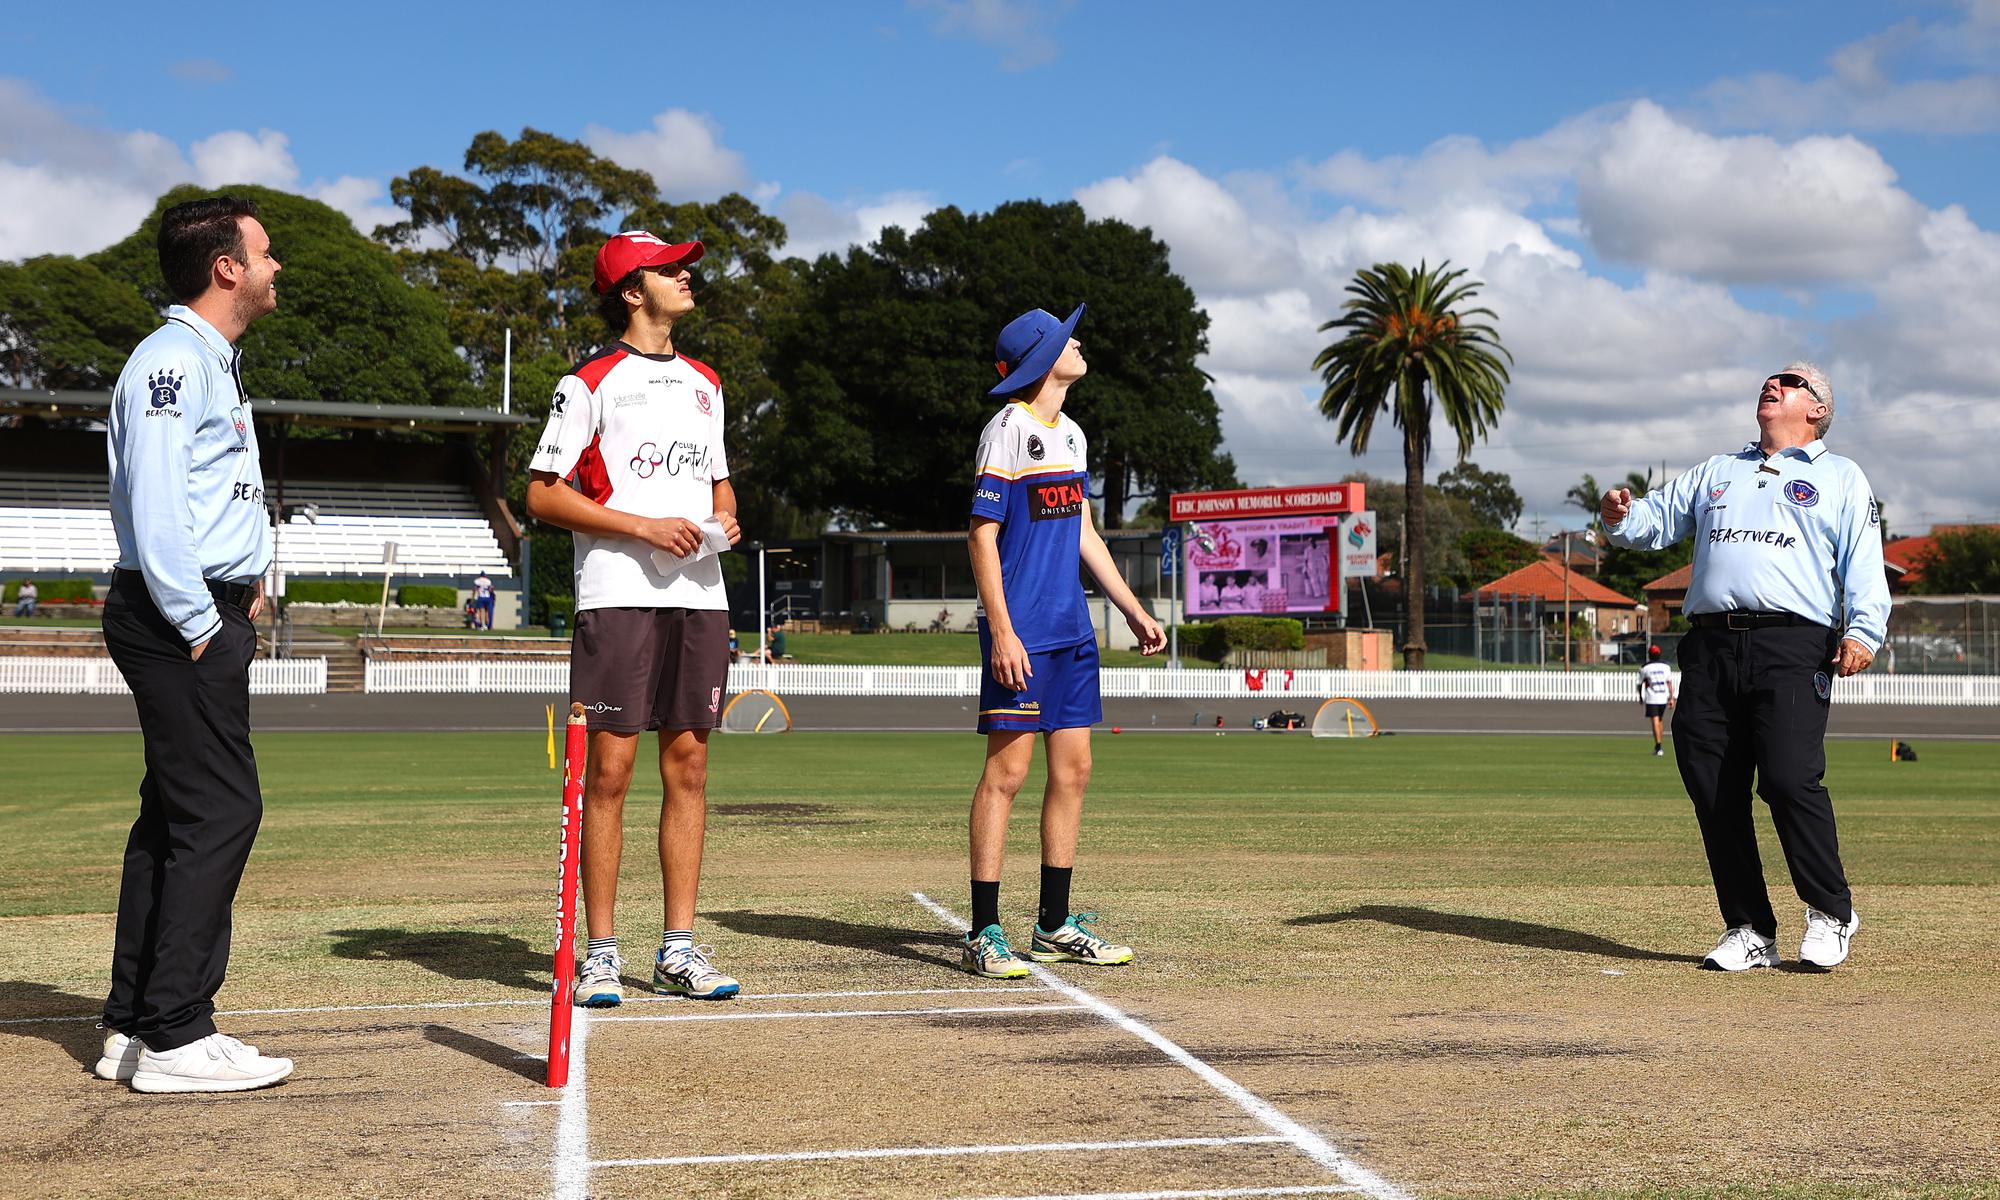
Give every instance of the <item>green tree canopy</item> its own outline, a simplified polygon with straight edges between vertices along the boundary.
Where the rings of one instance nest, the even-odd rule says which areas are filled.
[[[1438,484],[1440,491],[1469,503],[1475,517],[1484,527],[1495,530],[1511,530],[1520,517],[1524,507],[1522,499],[1512,486],[1510,476],[1503,472],[1482,470],[1475,462],[1462,461],[1439,476]]]
[[[319,201],[261,187],[240,185],[220,190],[181,186],[162,196],[137,232],[85,260],[109,277],[131,284],[160,313],[170,302],[158,266],[156,240],[161,213],[174,205],[222,190],[255,201],[283,269],[277,278],[278,310],[254,323],[242,338],[244,387],[255,396],[380,404],[462,405],[475,402],[464,362],[453,348],[444,308],[435,295],[405,283],[390,252],[356,232],[348,218]]]
[[[111,276],[92,263],[68,256],[46,255],[16,263],[0,263],[0,375],[25,387],[94,390],[110,388],[133,348],[159,325],[159,316],[132,282]]]
[[[1075,334],[1086,347],[1090,373],[1072,392],[1065,409],[1090,435],[1093,465],[1104,481],[1106,524],[1119,524],[1127,500],[1135,495],[1235,484],[1234,463],[1220,453],[1219,411],[1195,360],[1206,348],[1206,320],[1187,285],[1170,271],[1165,246],[1148,232],[1117,221],[1089,221],[1078,204],[1023,201],[981,215],[938,209],[914,233],[891,227],[870,247],[822,257],[805,269],[798,302],[773,330],[771,369],[780,392],[777,466],[787,493],[799,506],[842,512],[857,522],[932,528],[955,528],[966,521],[971,458],[979,431],[1001,403],[985,394],[996,380],[990,347],[1003,324],[1036,306],[1062,316],[1083,300],[1093,305]]]
[[[1933,547],[1921,551],[1915,565],[1922,574],[1910,585],[1912,593],[1929,595],[1987,594],[2000,593],[2000,526],[1984,525],[1937,529],[1932,532]]]
[[[1541,549],[1529,541],[1504,530],[1492,528],[1474,528],[1459,534],[1456,548],[1466,564],[1461,582],[1467,589],[1476,589],[1512,572],[1532,564],[1542,558]]]
[[[1319,404],[1322,415],[1337,422],[1338,435],[1357,456],[1366,451],[1377,417],[1386,412],[1403,433],[1405,517],[1409,533],[1404,569],[1409,618],[1404,652],[1406,669],[1422,669],[1425,657],[1426,513],[1424,472],[1434,440],[1433,417],[1440,415],[1456,436],[1459,459],[1494,425],[1503,409],[1509,356],[1491,327],[1472,318],[1493,316],[1489,309],[1467,305],[1480,288],[1444,263],[1434,270],[1422,263],[1413,271],[1400,263],[1381,263],[1358,272],[1346,290],[1353,297],[1343,305],[1343,315],[1320,326],[1321,332],[1341,330],[1340,339],[1322,349],[1312,364],[1326,382]]]

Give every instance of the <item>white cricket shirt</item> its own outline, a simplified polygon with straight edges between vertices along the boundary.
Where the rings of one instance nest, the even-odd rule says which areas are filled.
[[[559,381],[544,434],[529,469],[558,475],[605,508],[647,517],[679,517],[696,523],[714,514],[713,485],[730,477],[723,440],[724,410],[719,378],[708,366],[685,356],[644,354],[615,342]],[[711,556],[666,574],[653,564],[650,545],[638,539],[575,533],[576,610],[622,607],[722,610],[728,608],[719,558]]]

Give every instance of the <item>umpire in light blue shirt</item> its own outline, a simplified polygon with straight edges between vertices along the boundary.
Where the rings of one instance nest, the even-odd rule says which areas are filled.
[[[248,677],[273,541],[264,508],[258,449],[235,344],[252,322],[276,308],[278,263],[253,204],[220,195],[171,207],[162,215],[157,244],[163,278],[174,300],[165,324],[136,348],[114,388],[109,423],[110,501],[120,556],[102,616],[106,646],[134,695],[146,750],[140,810],[126,845],[109,994],[104,1008],[105,1044],[95,1074],[145,1092],[227,1092],[269,1086],[291,1074],[291,1060],[267,1056],[217,1031],[212,1014],[228,961],[232,904],[262,816],[261,793],[250,739]]]
[[[1795,888],[1806,906],[1799,956],[1803,965],[1828,970],[1844,961],[1859,923],[1841,863],[1831,800],[1821,781],[1825,769],[1824,738],[1834,681],[1868,668],[1884,637],[1890,605],[1882,562],[1878,510],[1860,466],[1828,450],[1822,440],[1834,420],[1833,390],[1823,370],[1801,361],[1765,379],[1756,402],[1760,439],[1734,454],[1717,455],[1638,501],[1624,488],[1606,492],[1599,509],[1613,543],[1633,549],[1661,549],[1692,535],[1696,543],[1684,612],[1693,628],[1680,645],[1681,691],[1672,732],[1679,769],[1695,806],[1726,931],[1702,967],[1730,971],[1777,965],[1776,921],[1762,874],[1751,812],[1752,783],[1769,806]]]

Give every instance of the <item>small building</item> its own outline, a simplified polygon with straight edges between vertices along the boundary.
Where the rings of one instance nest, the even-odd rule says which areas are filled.
[[[1643,585],[1641,589],[1645,598],[1647,614],[1646,628],[1648,633],[1665,633],[1674,618],[1681,615],[1692,574],[1692,563],[1682,566]]]
[[[1645,606],[1576,571],[1564,569],[1560,562],[1543,559],[1503,576],[1469,594],[1479,604],[1495,604],[1513,600],[1539,600],[1548,619],[1560,629],[1566,600],[1571,618],[1583,617],[1599,641],[1641,630]]]

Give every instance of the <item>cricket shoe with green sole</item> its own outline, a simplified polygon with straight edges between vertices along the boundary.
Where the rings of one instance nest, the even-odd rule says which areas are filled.
[[[988,979],[1016,979],[1028,977],[1031,972],[1029,966],[1016,956],[1000,926],[993,924],[965,936],[962,945],[961,968],[973,974]]]
[[[721,1000],[736,996],[740,990],[740,982],[716,969],[708,959],[714,947],[686,945],[671,950],[662,949],[656,957],[653,984],[654,993],[665,995],[676,995],[705,1000]]]
[[[1074,962],[1090,965],[1120,965],[1129,963],[1135,957],[1132,947],[1108,943],[1089,929],[1098,919],[1095,913],[1072,913],[1059,928],[1053,931],[1046,931],[1036,924],[1028,957],[1037,962]]]

